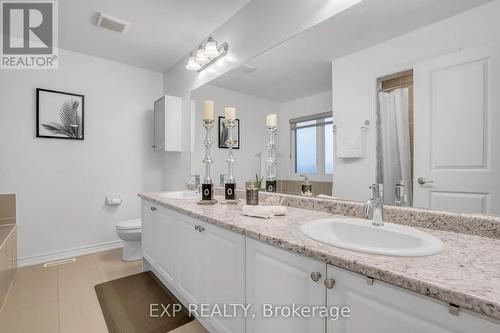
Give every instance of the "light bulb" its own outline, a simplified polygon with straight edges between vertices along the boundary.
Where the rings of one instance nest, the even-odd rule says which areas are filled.
[[[200,45],[196,53],[195,62],[202,66],[208,63],[210,60],[205,54],[203,47]]]
[[[185,68],[188,70],[192,71],[196,71],[200,69],[201,67],[195,60],[195,58],[192,53],[191,53],[189,57],[188,62]]]
[[[207,57],[212,58],[218,57],[220,54],[217,48],[217,42],[211,37],[209,37],[207,41],[207,43],[205,47],[205,51],[204,53]]]

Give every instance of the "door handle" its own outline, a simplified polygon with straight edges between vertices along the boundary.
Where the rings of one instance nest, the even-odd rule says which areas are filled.
[[[312,272],[311,274],[311,278],[314,282],[318,282],[319,281],[321,277],[321,273],[319,272]]]
[[[156,211],[158,209],[155,207],[150,207],[151,212],[152,211]]]
[[[417,178],[417,180],[418,184],[423,185],[427,184],[431,184],[435,182],[433,180],[429,180],[424,177],[421,177]]]

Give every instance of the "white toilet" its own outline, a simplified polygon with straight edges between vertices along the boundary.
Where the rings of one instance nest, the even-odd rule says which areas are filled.
[[[120,222],[116,224],[116,230],[119,238],[123,240],[123,253],[122,257],[124,261],[133,261],[142,259],[142,246],[141,241],[142,223],[141,219],[134,219]]]

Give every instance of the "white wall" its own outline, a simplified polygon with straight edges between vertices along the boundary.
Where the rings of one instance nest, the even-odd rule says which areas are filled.
[[[278,175],[279,179],[302,179],[295,175],[290,155],[291,142],[290,137],[290,130],[289,119],[332,111],[332,91],[326,91],[287,102],[280,105],[280,111],[278,115],[278,150],[279,154],[278,163]],[[315,179],[313,176],[311,179]]]
[[[161,155],[152,152],[152,102],[163,93],[162,74],[60,49],[58,70],[1,70],[0,78],[0,192],[17,192],[19,258],[23,260],[35,256],[116,241],[115,223],[122,220],[140,217],[140,202],[137,192],[160,190],[163,182]],[[35,87],[76,93],[85,95],[85,141],[77,141],[39,138],[35,138]],[[105,206],[105,197],[108,193],[121,195],[124,203],[115,209]]]
[[[236,107],[236,118],[240,120],[240,150],[233,150],[235,159],[234,172],[238,187],[243,187],[245,182],[254,179],[255,173],[259,171],[255,156],[258,152],[265,152],[267,140],[265,128],[265,118],[267,114],[279,112],[279,104],[264,99],[209,85],[206,85],[197,89],[191,94],[191,98],[196,101],[195,140],[195,150],[191,157],[191,174],[200,174],[202,181],[205,171],[202,161],[205,155],[205,148],[202,144],[204,137],[205,130],[202,125],[201,120],[203,101],[209,99],[215,101],[215,125],[212,131],[212,137],[213,143],[211,151],[211,156],[215,161],[211,169],[215,185],[219,183],[219,174],[227,174],[227,164],[225,160],[228,155],[228,150],[218,148],[218,116],[224,116],[224,110],[226,106]]]
[[[332,64],[333,90],[333,108],[337,126],[360,126],[365,119],[371,120],[372,127],[367,134],[369,148],[365,157],[359,160],[347,161],[337,159],[334,191],[334,195],[345,199],[360,200],[366,200],[370,194],[368,186],[375,181],[375,140],[376,78],[411,68],[418,62],[444,54],[458,51],[464,49],[478,47],[485,44],[500,41],[500,0],[490,3],[391,40],[342,58],[334,60]]]

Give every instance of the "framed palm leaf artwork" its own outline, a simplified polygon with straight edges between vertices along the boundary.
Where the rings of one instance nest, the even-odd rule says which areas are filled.
[[[84,140],[84,96],[82,95],[58,91],[36,88],[36,136],[43,138],[53,138],[79,140]]]

